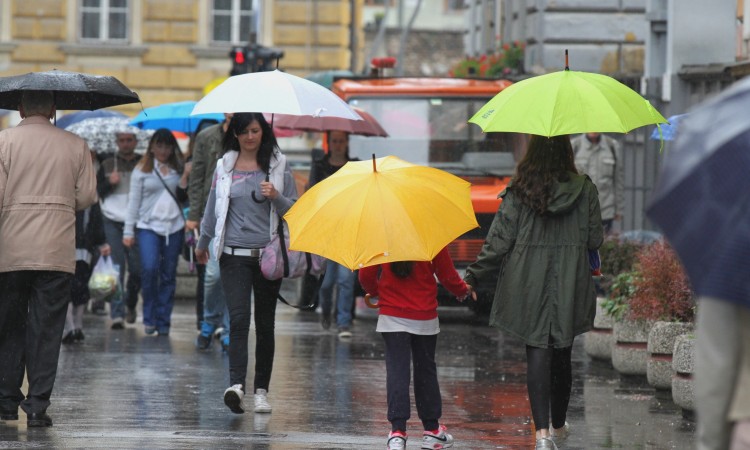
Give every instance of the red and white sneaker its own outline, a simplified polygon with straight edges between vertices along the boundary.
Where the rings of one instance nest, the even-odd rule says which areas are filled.
[[[406,447],[407,436],[406,433],[399,431],[389,432],[389,437],[387,443],[387,450],[404,450]]]
[[[447,428],[441,424],[437,430],[429,431],[424,431],[422,441],[421,449],[429,449],[438,450],[452,447],[454,441],[453,436],[447,433]]]

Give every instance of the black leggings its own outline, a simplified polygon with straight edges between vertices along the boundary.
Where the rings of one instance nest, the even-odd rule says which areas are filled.
[[[549,429],[550,417],[554,428],[562,428],[565,423],[572,385],[572,376],[571,359],[572,347],[560,348],[542,348],[526,346],[527,362],[527,386],[535,429]]]

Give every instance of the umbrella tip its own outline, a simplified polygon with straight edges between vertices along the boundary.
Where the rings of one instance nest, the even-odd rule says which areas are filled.
[[[565,49],[565,68],[564,70],[568,71],[569,69],[569,64],[568,49]]]
[[[372,156],[373,172],[377,172],[376,165],[376,160],[375,155],[373,152]]]

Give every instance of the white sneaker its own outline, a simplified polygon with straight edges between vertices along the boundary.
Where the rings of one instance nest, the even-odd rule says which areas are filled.
[[[570,427],[567,421],[566,421],[563,427],[559,429],[550,428],[550,434],[553,441],[557,444],[561,443],[567,439],[570,433]]]
[[[232,412],[236,414],[240,414],[244,413],[243,402],[244,393],[242,384],[236,384],[226,389],[224,393],[224,402],[229,408]]]
[[[255,401],[255,405],[254,412],[259,413],[272,413],[272,408],[267,398],[267,391],[264,389],[257,389],[254,397]]]
[[[424,431],[423,434],[421,449],[443,449],[452,447],[454,441],[453,436],[447,433],[447,429],[444,425],[440,425],[436,433],[428,431]]]
[[[387,443],[387,450],[402,450],[406,448],[406,444],[407,436],[406,434],[399,431],[394,432],[390,432],[389,437]]]

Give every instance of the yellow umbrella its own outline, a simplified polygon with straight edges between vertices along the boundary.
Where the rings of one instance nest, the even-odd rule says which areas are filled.
[[[406,260],[431,261],[440,250],[462,234],[478,226],[470,198],[470,183],[441,170],[410,164],[392,155],[370,161],[349,162],[330,177],[317,184],[300,197],[284,217],[290,229],[290,249],[318,254],[337,262],[353,270],[367,266],[389,262]]]
[[[205,96],[215,88],[228,79],[226,78],[228,77],[220,77],[214,79],[204,86],[203,91],[203,95]]]

